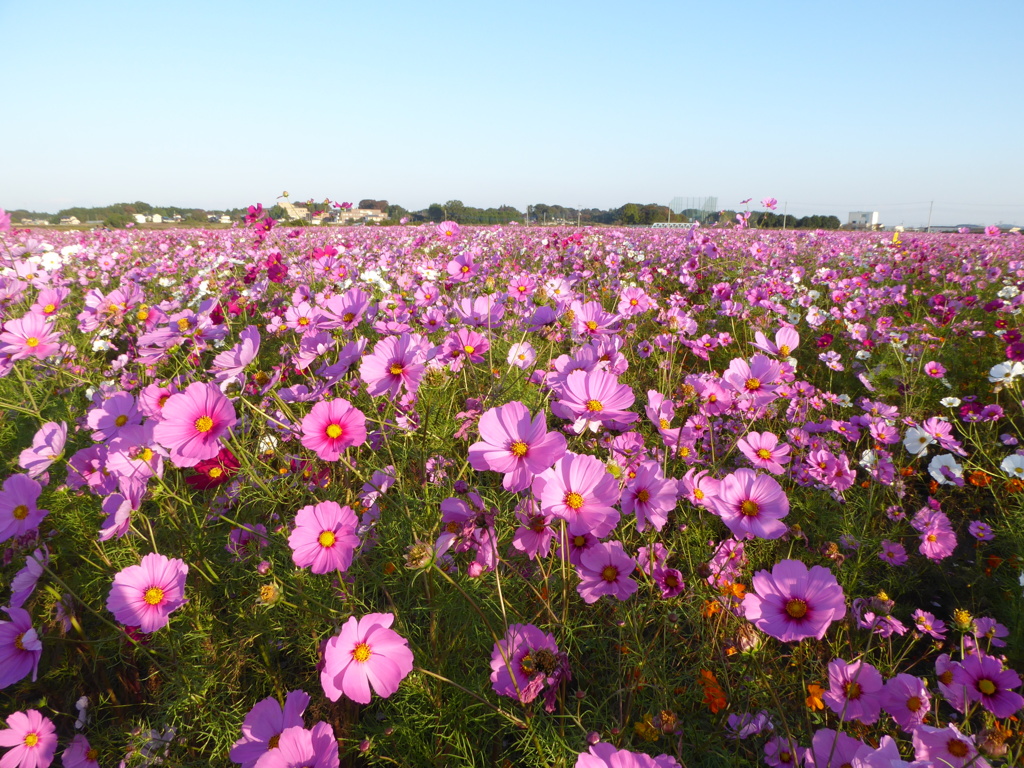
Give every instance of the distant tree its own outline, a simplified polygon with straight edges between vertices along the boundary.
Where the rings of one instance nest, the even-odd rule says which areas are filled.
[[[427,216],[429,220],[438,223],[444,220],[445,213],[444,209],[440,204],[434,203],[429,206],[427,210]]]
[[[444,212],[448,220],[454,221],[460,223],[464,223],[464,215],[466,212],[466,207],[461,200],[449,200],[444,206]]]
[[[632,202],[624,206],[622,210],[622,223],[628,225],[634,225],[640,223],[640,212],[638,206]]]
[[[409,211],[397,204],[395,205],[387,205],[386,211],[388,218],[397,221],[409,215]]]
[[[116,212],[108,215],[103,221],[104,226],[115,228],[123,228],[132,220],[130,215],[126,213],[116,213]]]
[[[283,220],[287,215],[285,210],[279,205],[276,204],[267,211],[267,215],[276,220]]]
[[[192,210],[185,216],[186,220],[193,222],[198,222],[207,223],[207,213],[205,210],[197,209]]]
[[[358,205],[358,209],[377,210],[386,212],[389,206],[387,200],[362,199]]]

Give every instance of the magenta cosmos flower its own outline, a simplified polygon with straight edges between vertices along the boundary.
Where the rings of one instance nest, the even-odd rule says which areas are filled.
[[[492,670],[490,678],[494,691],[499,695],[519,700],[523,705],[532,702],[555,676],[564,663],[564,655],[560,653],[553,635],[549,634],[530,624],[511,624],[504,638],[493,646],[490,664]]]
[[[635,568],[636,561],[625,553],[621,541],[600,542],[581,554],[578,570],[582,582],[576,588],[586,603],[592,604],[605,595],[611,595],[622,601],[628,599],[637,589],[637,583],[629,577]]]
[[[42,652],[42,646],[37,633],[31,623],[31,618],[27,611],[20,608],[4,608],[11,621],[0,621],[0,690],[23,679],[30,673],[34,682]]]
[[[954,725],[950,724],[943,728],[921,725],[914,729],[912,738],[916,761],[927,761],[928,765],[942,766],[942,768],[962,768],[967,765],[973,768],[989,768],[989,763],[980,756],[971,736],[963,734]]]
[[[761,433],[751,432],[744,437],[737,441],[737,446],[746,458],[757,468],[763,469],[773,474],[782,474],[784,470],[783,465],[790,462],[790,445],[783,443],[780,447],[778,438],[775,434],[768,432]]]
[[[226,396],[214,385],[194,381],[184,391],[170,396],[162,407],[162,419],[154,428],[154,439],[169,450],[172,462],[179,467],[193,467],[201,461],[217,456],[221,449],[220,439],[237,421],[235,410]]]
[[[712,501],[715,509],[737,539],[749,539],[754,538],[775,539],[780,537],[786,532],[787,526],[779,520],[788,514],[789,508],[788,499],[778,482],[766,475],[760,475],[751,469],[741,468],[722,479],[717,494]]]
[[[413,655],[406,640],[390,629],[395,617],[389,613],[371,613],[357,620],[354,616],[349,618],[338,635],[328,640],[324,653],[324,667],[321,673],[321,681],[326,697],[336,702],[342,695],[358,703],[367,704],[371,701],[371,688],[380,696],[386,698],[396,692],[401,681],[413,670]]]
[[[646,461],[637,468],[635,475],[627,484],[621,496],[623,514],[635,513],[637,530],[642,532],[646,529],[648,521],[660,532],[668,520],[668,514],[676,505],[678,499],[677,482],[674,478],[665,479],[660,466],[656,461]]]
[[[763,570],[756,573],[752,580],[753,593],[744,595],[743,606],[746,618],[762,631],[783,642],[797,641],[811,637],[821,640],[831,623],[846,616],[845,597],[842,589],[830,571],[822,566],[813,566],[809,571],[805,564],[796,560],[783,560],[776,564],[770,573]]]
[[[405,334],[400,337],[390,336],[379,341],[375,346],[372,354],[363,357],[360,366],[360,377],[367,386],[367,393],[373,397],[387,394],[392,400],[397,399],[400,390],[404,387],[407,393],[414,394],[417,390],[425,369],[427,343],[417,334]]]
[[[548,469],[566,453],[566,439],[558,432],[547,432],[545,412],[541,411],[532,421],[528,410],[521,402],[516,401],[487,411],[479,418],[479,429],[481,440],[470,447],[468,456],[470,465],[477,471],[489,470],[504,473],[503,487],[510,492],[519,492],[529,487],[533,477]]]
[[[308,730],[300,725],[286,728],[281,734],[276,747],[265,752],[256,762],[254,768],[337,768],[340,764],[338,743],[330,725],[321,721]]]
[[[842,659],[835,659],[828,664],[830,689],[822,695],[823,701],[839,716],[840,720],[857,720],[867,725],[873,724],[878,720],[884,697],[884,684],[882,676],[874,666],[862,661],[846,662]]]
[[[334,400],[317,402],[302,421],[302,445],[315,452],[324,461],[337,461],[345,447],[363,445],[367,436],[365,415],[345,399],[339,398]]]
[[[56,730],[53,722],[36,710],[29,710],[25,712],[15,712],[6,719],[8,728],[0,731],[0,747],[12,748],[0,760],[0,764],[5,768],[47,768],[52,762],[57,746]]]
[[[606,536],[615,528],[620,518],[619,512],[612,506],[619,501],[618,482],[601,461],[592,456],[568,452],[552,467],[534,478],[532,489],[540,504],[542,512],[566,520],[570,535],[590,533],[599,538]]]
[[[0,492],[0,543],[14,537],[19,537],[38,528],[41,521],[50,512],[35,505],[42,489],[40,483],[23,474],[15,474],[6,479]]]
[[[351,564],[356,547],[361,543],[356,532],[359,522],[353,510],[347,506],[342,507],[332,500],[301,508],[296,515],[296,526],[289,538],[294,563],[299,567],[309,567],[314,574],[323,574],[333,571],[345,572]]]
[[[241,728],[242,736],[232,747],[229,757],[233,762],[241,764],[242,768],[254,768],[257,762],[264,754],[278,746],[283,731],[292,727],[304,727],[303,714],[310,701],[309,695],[299,689],[288,693],[283,707],[275,698],[269,697],[257,703],[246,716]]]
[[[979,702],[997,718],[1005,718],[1013,715],[1024,706],[1024,697],[1012,690],[1021,686],[1021,678],[1011,669],[1004,669],[998,658],[978,653],[966,656],[954,673],[954,682],[963,687],[969,700]]]
[[[80,733],[76,734],[61,756],[63,768],[99,768],[98,757],[98,750],[92,748],[84,735]]]
[[[151,553],[143,557],[140,564],[123,569],[114,578],[112,588],[107,601],[107,607],[121,624],[131,627],[139,627],[143,633],[151,633],[165,626],[171,613],[185,603],[184,588],[189,566],[179,559],[170,559],[157,553]]]
[[[23,317],[7,321],[0,336],[0,354],[5,354],[13,360],[34,357],[42,359],[58,351],[60,333],[55,333],[46,315],[30,312]]]
[[[37,477],[47,470],[51,464],[59,459],[63,454],[67,436],[67,425],[63,422],[46,422],[36,433],[33,438],[32,447],[22,451],[19,460],[19,466],[27,470],[27,474],[32,477]]]

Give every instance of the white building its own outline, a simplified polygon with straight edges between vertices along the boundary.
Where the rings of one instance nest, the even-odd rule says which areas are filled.
[[[855,212],[849,212],[848,219],[848,224],[851,228],[860,229],[875,229],[879,228],[879,213],[876,211],[866,212],[868,211],[859,211]]]

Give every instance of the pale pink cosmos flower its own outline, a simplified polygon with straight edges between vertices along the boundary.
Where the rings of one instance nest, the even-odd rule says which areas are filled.
[[[909,733],[924,722],[925,717],[929,714],[931,698],[923,681],[915,676],[905,673],[900,673],[885,683],[883,705],[884,710],[890,714],[902,730]]]
[[[340,764],[339,744],[330,725],[321,721],[308,730],[301,726],[292,726],[284,729],[279,738],[276,747],[263,753],[254,765],[254,768],[338,768]]]
[[[533,493],[540,503],[542,512],[566,520],[569,534],[592,534],[599,539],[610,533],[618,523],[620,516],[613,506],[619,499],[618,483],[601,461],[592,456],[567,452],[554,466],[534,478],[532,485]]]
[[[774,343],[768,340],[764,333],[759,331],[755,333],[755,342],[750,342],[753,346],[770,354],[782,357],[789,357],[799,344],[800,340],[798,332],[789,325],[777,330]]]
[[[621,497],[622,512],[627,515],[635,512],[637,529],[640,533],[646,530],[649,521],[657,531],[661,531],[667,522],[669,513],[675,508],[678,499],[677,480],[665,477],[658,462],[652,460],[644,462],[636,469],[635,474],[627,483]]]
[[[767,475],[760,475],[752,470],[741,468],[722,479],[717,496],[712,499],[713,507],[736,538],[741,539],[759,538],[774,539],[781,537],[787,530],[787,525],[780,520],[789,513],[789,501],[778,482]]]
[[[58,341],[61,334],[53,330],[53,326],[45,315],[30,312],[22,317],[6,321],[0,334],[0,355],[7,355],[12,361],[32,357],[43,359],[57,352],[60,347]]]
[[[729,367],[723,374],[722,378],[739,396],[750,398],[753,404],[758,407],[766,405],[775,399],[782,370],[780,364],[763,355],[754,355],[749,362],[741,358],[732,359]]]
[[[874,666],[862,661],[846,662],[842,659],[835,659],[828,664],[830,689],[822,695],[823,701],[843,720],[857,720],[866,725],[874,724],[878,719],[884,697],[882,676]]]
[[[402,680],[413,670],[413,655],[408,646],[408,641],[390,629],[395,617],[389,613],[370,613],[359,619],[352,615],[343,626],[339,634],[329,639],[324,650],[324,665],[321,675],[321,682],[326,696],[332,701],[338,701],[343,696],[362,705],[371,702],[371,687],[380,697],[387,698],[396,692]]]
[[[617,541],[599,543],[582,553],[578,570],[581,580],[576,589],[586,603],[592,604],[605,595],[611,595],[620,600],[627,600],[637,589],[637,583],[629,577],[635,568],[637,562],[625,553],[622,543]]]
[[[620,384],[616,375],[597,370],[589,372],[578,370],[568,374],[562,387],[558,401],[551,405],[552,413],[559,417],[574,421],[573,430],[578,434],[589,428],[594,431],[603,425],[613,428],[619,428],[636,420],[638,415],[628,411],[636,399],[629,385]]]
[[[521,342],[513,344],[508,353],[507,362],[513,366],[522,369],[526,369],[533,365],[536,360],[536,352],[533,346],[528,342]]]
[[[773,474],[781,474],[785,471],[783,465],[790,462],[790,446],[785,443],[780,444],[777,436],[770,432],[750,432],[744,437],[737,441],[737,446],[741,452],[756,468],[763,469]]]
[[[185,582],[189,567],[180,559],[170,559],[157,553],[151,553],[143,557],[139,565],[129,566],[115,575],[106,606],[121,624],[132,627],[139,627],[143,633],[151,633],[167,625],[170,614],[185,603],[184,590]]]
[[[24,712],[15,712],[6,718],[8,728],[0,730],[0,747],[11,748],[0,760],[0,764],[5,768],[48,768],[56,751],[58,741],[54,723],[35,709]]]
[[[193,467],[202,460],[214,458],[221,450],[220,440],[238,420],[230,400],[214,385],[195,381],[183,391],[169,397],[162,408],[162,419],[154,428],[154,439],[169,450],[172,462],[179,467]]]
[[[67,423],[46,422],[36,433],[33,438],[32,447],[22,451],[19,458],[19,466],[27,470],[27,474],[31,477],[38,477],[63,455],[67,434]]]
[[[36,504],[42,489],[40,483],[23,474],[15,474],[6,479],[0,492],[0,543],[14,537],[19,537],[31,531],[36,530],[44,517],[49,514],[48,510],[38,508]]]
[[[302,420],[302,445],[315,452],[324,461],[338,461],[342,451],[348,447],[356,447],[363,444],[367,439],[366,422],[364,414],[343,397],[327,401],[321,401],[315,404],[310,412]]]
[[[534,476],[548,469],[566,453],[566,440],[559,432],[547,432],[545,412],[541,411],[531,420],[530,413],[521,402],[515,401],[499,407],[490,409],[481,416],[478,425],[481,441],[470,446],[468,456],[470,465],[477,471],[493,470],[504,474],[503,487],[510,492],[519,492],[529,487]]]

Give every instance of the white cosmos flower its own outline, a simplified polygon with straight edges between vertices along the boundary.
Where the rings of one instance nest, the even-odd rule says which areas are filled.
[[[1017,454],[1011,454],[1002,461],[1000,467],[1007,475],[1013,478],[1024,479],[1024,456]]]
[[[1007,361],[993,366],[988,375],[988,380],[992,383],[1010,383],[1016,378],[1024,375],[1024,363]]]
[[[958,407],[961,403],[960,399],[956,397],[947,397],[940,400],[940,404],[946,407],[950,408],[954,408]]]
[[[1020,292],[1015,286],[1009,285],[1002,288],[997,294],[998,297],[1004,299],[1011,299],[1017,296]]]
[[[943,467],[948,468],[953,475],[959,478],[963,476],[963,467],[955,459],[952,454],[947,453],[934,456],[928,466],[929,475],[940,484],[956,484],[941,471]]]
[[[935,438],[924,430],[917,427],[910,427],[905,436],[903,443],[907,451],[912,455],[916,455],[923,452],[926,452],[928,447],[935,442]]]

